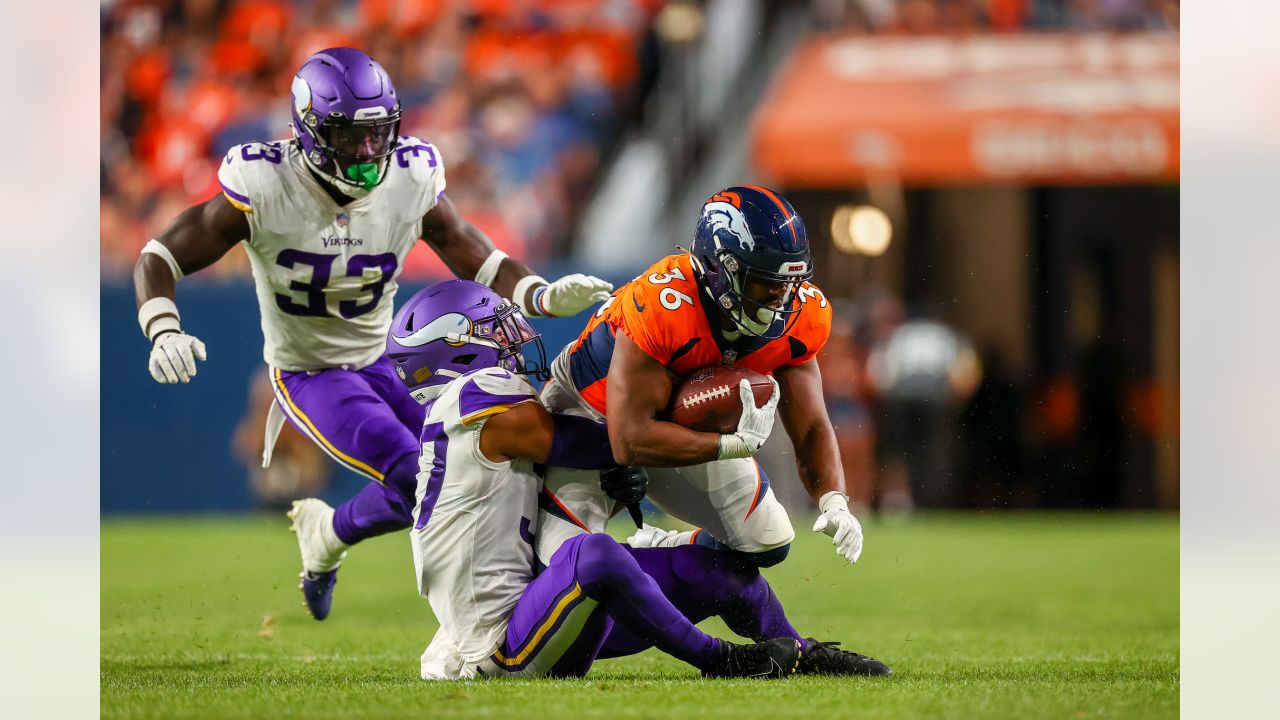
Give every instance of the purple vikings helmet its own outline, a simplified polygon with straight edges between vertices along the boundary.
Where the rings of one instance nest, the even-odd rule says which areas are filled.
[[[691,250],[693,266],[700,286],[713,302],[728,314],[742,334],[769,339],[782,336],[800,311],[799,286],[812,276],[812,266],[805,225],[788,201],[769,189],[754,185],[730,187],[717,193],[704,203]],[[778,304],[760,304],[744,292],[751,283],[782,289]]]
[[[381,182],[385,174],[388,159],[396,148],[402,109],[390,79],[384,69],[364,52],[350,48],[331,48],[312,55],[302,65],[292,83],[292,129],[310,166],[340,188],[370,190]]]
[[[531,327],[515,305],[503,299],[488,287],[468,280],[451,280],[433,285],[415,294],[396,313],[387,339],[386,353],[396,371],[419,403],[434,398],[448,382],[471,371],[494,367],[545,379],[550,376],[540,335]],[[523,347],[531,343],[536,351],[536,358],[522,356]]]

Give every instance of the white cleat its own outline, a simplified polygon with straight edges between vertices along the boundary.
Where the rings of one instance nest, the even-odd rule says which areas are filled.
[[[645,524],[626,540],[631,547],[638,548],[675,547],[691,543],[693,531],[671,531]]]
[[[333,529],[334,509],[322,500],[311,498],[295,501],[287,515],[293,521],[290,528],[297,536],[304,572],[321,573],[332,571],[339,567],[346,556],[347,545],[338,538]]]

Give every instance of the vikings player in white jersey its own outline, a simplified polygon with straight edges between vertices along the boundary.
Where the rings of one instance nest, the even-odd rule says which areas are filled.
[[[408,252],[421,237],[457,276],[475,280],[514,300],[528,316],[576,314],[608,296],[611,285],[594,277],[572,274],[550,284],[494,247],[489,238],[461,217],[445,193],[444,163],[438,149],[421,139],[399,135],[401,108],[394,88],[384,69],[359,49],[335,48],[316,53],[304,63],[292,82],[292,140],[246,144],[230,148],[218,172],[222,193],[181,213],[160,235],[146,244],[134,272],[140,327],[152,344],[149,368],[157,383],[189,382],[206,354],[204,343],[182,328],[174,293],[176,280],[211,265],[237,244],[243,242],[250,258],[259,301],[265,358],[276,395],[264,455],[265,465],[285,416],[337,462],[376,481],[335,510],[317,499],[297,503],[291,513],[303,556],[303,589],[309,611],[319,620],[328,615],[338,567],[349,544],[410,525],[423,408],[411,399],[382,355],[399,275]]]
[[[444,282],[415,294],[396,314],[385,353],[414,396],[426,406],[411,536],[418,584],[442,626],[421,658],[422,678],[583,676],[596,659],[630,654],[654,646],[716,677],[785,677],[805,664],[799,638],[757,567],[734,562],[731,555],[700,546],[640,549],[625,548],[606,534],[581,534],[565,542],[535,577],[534,543],[542,481],[534,471],[534,462],[585,469],[608,468],[603,485],[617,500],[638,500],[643,491],[643,471],[614,467],[607,429],[589,418],[548,413],[524,375],[546,375],[545,355],[539,339],[516,308],[482,285],[462,280]],[[756,644],[736,645],[702,633],[693,624],[713,615]]]

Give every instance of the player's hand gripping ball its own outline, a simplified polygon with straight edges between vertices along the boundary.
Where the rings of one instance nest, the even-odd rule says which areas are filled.
[[[742,380],[747,380],[750,384],[756,407],[761,408],[765,406],[775,391],[775,383],[764,375],[746,368],[734,366],[713,366],[697,370],[685,377],[674,390],[670,413],[671,421],[697,431],[731,434],[737,430],[744,406],[740,397],[739,385]]]

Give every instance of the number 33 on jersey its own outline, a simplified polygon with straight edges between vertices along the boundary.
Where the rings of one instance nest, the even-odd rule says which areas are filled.
[[[386,177],[376,191],[339,207],[310,172],[295,142],[250,143],[231,148],[217,173],[223,194],[232,205],[246,214],[252,233],[245,243],[250,260],[261,311],[265,360],[270,366],[289,371],[341,366],[364,367],[381,356],[393,310],[391,299],[405,257],[420,237],[422,217],[434,207],[445,188],[444,168],[437,148],[417,138],[402,136],[387,164]]]

